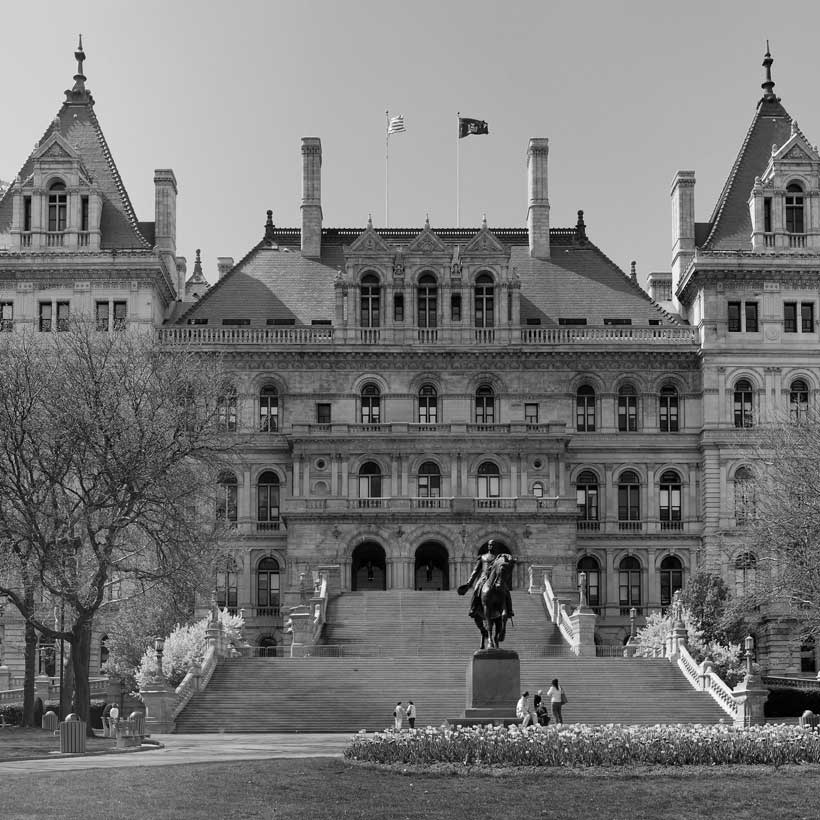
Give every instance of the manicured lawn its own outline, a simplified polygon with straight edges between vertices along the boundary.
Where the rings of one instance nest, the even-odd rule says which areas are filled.
[[[559,820],[698,820],[717,817],[723,820],[815,820],[820,814],[820,766],[789,767],[778,770],[765,767],[727,767],[671,769],[578,770],[518,770],[502,774],[489,770],[461,772],[443,767],[433,772],[376,769],[338,759],[317,758],[143,768],[138,766],[43,775],[3,775],[0,791],[0,815],[6,820],[22,818],[167,818],[175,820],[225,820],[229,818],[275,818],[279,820],[336,820],[340,818],[454,820],[462,818],[553,818]]]

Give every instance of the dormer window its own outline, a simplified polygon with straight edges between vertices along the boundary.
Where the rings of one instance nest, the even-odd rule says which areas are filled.
[[[805,232],[804,223],[804,200],[802,187],[796,183],[790,183],[786,188],[785,207],[786,231],[789,233],[801,234]]]
[[[49,188],[48,201],[48,231],[52,233],[65,231],[67,226],[67,197],[65,183],[58,181],[52,184]]]

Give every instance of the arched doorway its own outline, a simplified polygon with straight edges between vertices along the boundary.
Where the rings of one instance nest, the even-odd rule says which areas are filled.
[[[437,542],[425,542],[417,548],[415,556],[414,586],[415,590],[436,590],[441,591],[449,589],[449,558],[447,550]]]
[[[258,646],[258,653],[259,657],[275,657],[276,653],[277,643],[274,637],[267,635],[259,639]]]
[[[386,558],[384,549],[377,543],[372,541],[366,541],[355,548],[352,556],[351,579],[351,591],[386,590]]]

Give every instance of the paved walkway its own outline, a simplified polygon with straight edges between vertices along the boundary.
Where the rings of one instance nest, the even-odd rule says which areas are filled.
[[[32,773],[122,767],[153,766],[282,758],[321,757],[340,757],[351,738],[350,734],[220,734],[164,734],[151,736],[165,747],[154,750],[65,757],[57,755],[42,759],[0,762],[0,774]]]

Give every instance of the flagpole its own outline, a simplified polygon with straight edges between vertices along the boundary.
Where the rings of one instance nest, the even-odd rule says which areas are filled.
[[[460,123],[460,112],[457,112],[457,163],[456,186],[456,227],[460,229],[460,136],[458,128],[458,124]]]
[[[385,153],[385,227],[389,229],[389,122],[389,110],[386,110]]]

